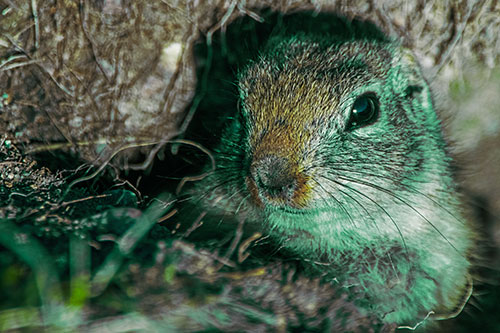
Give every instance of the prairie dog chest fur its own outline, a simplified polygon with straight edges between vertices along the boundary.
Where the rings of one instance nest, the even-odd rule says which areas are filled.
[[[216,155],[217,169],[199,186],[206,189],[217,183],[216,200],[206,204],[208,212],[223,211],[238,215],[244,213],[247,223],[258,225],[277,241],[309,261],[328,262],[334,275],[338,272],[345,283],[359,285],[371,300],[373,309],[384,321],[404,324],[419,321],[432,311],[444,317],[461,306],[471,287],[468,272],[470,265],[467,259],[472,247],[472,232],[462,214],[456,187],[450,171],[450,161],[441,132],[441,126],[433,107],[430,91],[411,52],[392,41],[370,40],[347,40],[320,38],[304,34],[273,40],[258,58],[239,74],[240,114],[227,126]]]

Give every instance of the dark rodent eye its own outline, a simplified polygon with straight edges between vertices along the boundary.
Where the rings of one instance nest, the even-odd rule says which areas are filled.
[[[371,93],[367,93],[358,97],[353,104],[350,116],[347,127],[350,130],[368,125],[373,123],[376,121],[378,114],[378,101],[375,95]]]

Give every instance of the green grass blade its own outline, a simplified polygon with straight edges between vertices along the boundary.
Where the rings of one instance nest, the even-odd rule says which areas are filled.
[[[34,273],[38,290],[42,304],[42,309],[43,317],[45,322],[51,322],[54,314],[63,302],[62,291],[57,272],[52,263],[52,259],[45,249],[35,238],[24,232],[9,220],[0,220],[0,244],[17,255],[22,260],[30,266]]]
[[[159,200],[155,200],[147,209],[132,227],[131,226],[118,241],[115,247],[98,270],[91,281],[92,291],[92,296],[96,296],[102,293],[106,288],[113,277],[121,266],[124,256],[128,255],[134,248],[143,236],[148,232],[161,216],[167,212],[171,208],[173,201],[170,196]]]

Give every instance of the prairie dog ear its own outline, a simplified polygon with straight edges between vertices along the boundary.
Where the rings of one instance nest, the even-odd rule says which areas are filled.
[[[439,129],[439,121],[433,107],[432,96],[430,89],[423,75],[420,67],[413,52],[407,48],[398,46],[395,51],[393,62],[394,79],[398,82],[393,81],[393,89],[394,89],[413,106],[411,109],[419,112],[409,112],[415,121],[423,124],[427,123],[429,129]]]
[[[396,52],[395,61],[395,65],[397,68],[399,82],[397,84],[403,93],[410,99],[415,97],[423,91],[426,86],[425,80],[422,74],[418,63],[412,51],[405,47],[399,46]]]

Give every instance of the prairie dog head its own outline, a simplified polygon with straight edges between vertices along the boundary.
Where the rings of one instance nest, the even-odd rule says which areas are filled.
[[[429,90],[411,53],[393,42],[355,40],[345,41],[314,39],[300,35],[272,44],[263,55],[240,74],[239,85],[241,104],[240,139],[245,151],[244,164],[246,186],[255,205],[267,211],[277,229],[300,230],[312,235],[340,240],[347,234],[359,236],[366,241],[373,241],[374,236],[391,239],[420,238],[432,234],[440,239],[447,222],[432,222],[440,207],[456,204],[445,193],[454,191],[450,175],[447,156],[439,122],[433,109]],[[443,241],[449,246],[453,235],[447,235]],[[299,218],[309,214],[314,215],[312,219]]]

